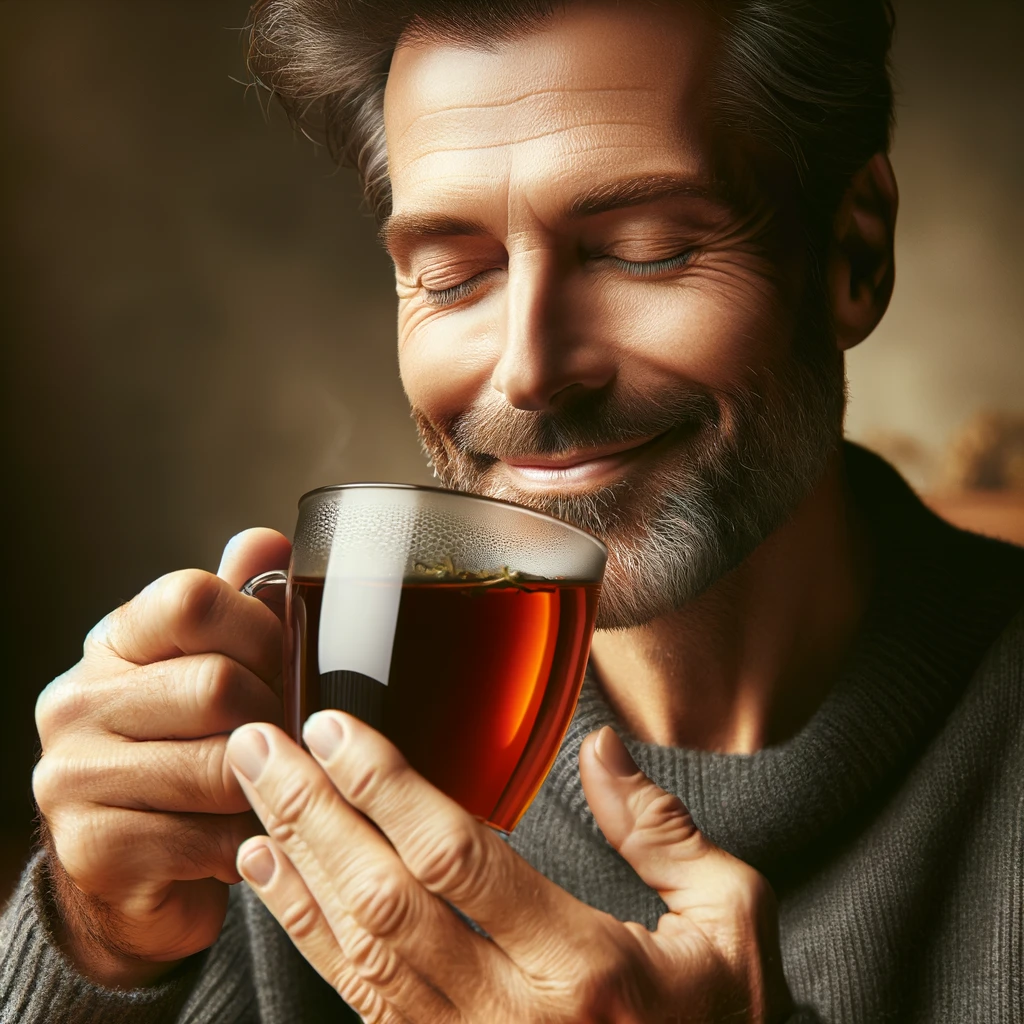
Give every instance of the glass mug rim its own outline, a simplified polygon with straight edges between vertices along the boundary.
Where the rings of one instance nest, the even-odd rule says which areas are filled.
[[[536,518],[555,523],[573,533],[597,546],[607,560],[609,553],[607,545],[592,533],[557,517],[514,502],[485,495],[434,486],[407,483],[366,481],[324,485],[306,492],[299,497],[296,505],[300,509],[309,500],[332,492],[359,489],[394,490],[410,490],[438,494],[458,499],[499,505]]]

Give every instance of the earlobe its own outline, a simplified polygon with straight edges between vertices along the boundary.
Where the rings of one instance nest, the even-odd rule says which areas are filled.
[[[898,191],[890,162],[883,152],[873,156],[852,179],[836,213],[828,265],[828,282],[829,296],[838,347],[844,352],[866,338],[880,321],[888,306],[894,286],[894,233],[898,202]]]

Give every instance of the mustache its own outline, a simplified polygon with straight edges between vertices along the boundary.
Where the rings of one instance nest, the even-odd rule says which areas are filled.
[[[629,392],[590,392],[550,410],[537,411],[517,409],[496,396],[480,402],[448,421],[428,424],[421,412],[413,413],[422,430],[425,426],[435,442],[441,441],[449,457],[470,458],[491,463],[499,459],[512,459],[535,455],[553,456],[578,450],[639,441],[680,427],[691,428],[717,424],[721,415],[720,405],[709,392],[695,387],[684,387],[657,394]]]

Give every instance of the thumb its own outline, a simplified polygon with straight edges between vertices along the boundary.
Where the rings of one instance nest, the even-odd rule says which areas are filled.
[[[251,528],[238,533],[229,540],[223,551],[217,575],[235,587],[240,588],[251,577],[270,570],[287,568],[291,550],[291,545],[287,538],[277,531],[267,528]]]
[[[580,775],[586,797],[599,827],[612,847],[626,860],[648,886],[658,892],[670,910],[678,913],[688,908],[693,898],[695,885],[699,889],[708,870],[720,869],[719,858],[731,858],[708,841],[696,827],[688,810],[679,798],[663,790],[640,771],[622,741],[610,727],[606,726],[585,738],[580,751]]]
[[[667,956],[666,977],[676,979],[676,994],[685,1001],[693,998],[693,950],[713,950],[712,961],[730,965],[728,1007],[743,1006],[745,1020],[751,1007],[763,1008],[749,1019],[782,1020],[792,1013],[792,1001],[782,968],[776,907],[769,884],[755,869],[708,841],[694,824],[688,810],[679,799],[660,788],[640,771],[617,735],[608,726],[586,737],[580,751],[580,771],[585,793],[600,828],[608,840],[648,886],[658,892],[670,912],[660,919],[653,943]],[[706,1000],[714,988],[706,974],[699,997]],[[713,1019],[733,1018],[731,1009]],[[694,926],[703,940],[694,944]],[[720,988],[719,999],[728,994]],[[679,963],[691,965],[681,971]]]

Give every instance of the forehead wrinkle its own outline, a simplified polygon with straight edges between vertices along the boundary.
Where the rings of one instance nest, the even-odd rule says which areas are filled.
[[[504,159],[510,159],[512,154],[526,151],[546,139],[562,138],[554,160],[562,165],[581,156],[591,156],[601,153],[621,152],[630,156],[630,165],[635,165],[639,154],[643,155],[643,165],[636,166],[636,174],[640,174],[655,161],[659,164],[658,170],[662,170],[666,159],[678,165],[680,174],[694,169],[694,154],[673,147],[671,152],[667,151],[661,124],[616,123],[615,128],[636,129],[627,139],[610,139],[594,138],[593,124],[558,127],[525,139],[475,145],[446,145],[419,153],[400,163],[396,160],[391,165],[392,180],[430,176],[430,170],[416,172],[417,168],[429,167],[432,160],[444,161],[446,153],[459,153],[463,162],[472,159],[466,154],[481,153],[505,154]],[[465,168],[458,176],[449,178],[447,168],[443,175],[447,181],[485,179],[494,176],[503,178],[505,171],[495,176],[493,169],[475,174]],[[544,153],[538,158],[534,153],[533,158],[538,166],[552,166]],[[698,165],[697,172],[704,168]]]
[[[663,130],[667,110],[658,115],[656,102],[637,99],[637,92],[654,98],[660,90],[645,87],[633,89],[543,89],[520,95],[511,101],[483,102],[467,106],[461,102],[441,109],[423,110],[426,100],[417,92],[411,118],[405,125],[387,135],[389,155],[399,157],[402,147],[416,153],[433,146],[439,137],[454,140],[446,149],[485,148],[496,144],[485,140],[496,139],[498,145],[527,141],[573,128],[610,126],[630,128],[634,126],[656,132]],[[587,103],[578,99],[582,95],[592,96],[595,102]]]
[[[507,99],[497,99],[493,101],[482,101],[478,103],[461,103],[450,106],[445,106],[416,115],[394,138],[395,143],[400,142],[411,129],[422,126],[423,122],[446,115],[482,110],[495,110],[514,107],[529,100],[564,94],[612,94],[640,92],[653,93],[658,91],[653,87],[643,86],[600,87],[580,87],[565,86],[556,88],[538,88]]]
[[[431,150],[413,157],[405,163],[408,166],[420,159],[442,152],[462,152],[483,151],[517,146],[522,144],[556,136],[574,131],[605,127],[638,127],[635,121],[624,122],[614,121],[588,121],[584,124],[557,127],[539,133],[492,143],[482,143],[470,145],[446,145],[443,150]]]

